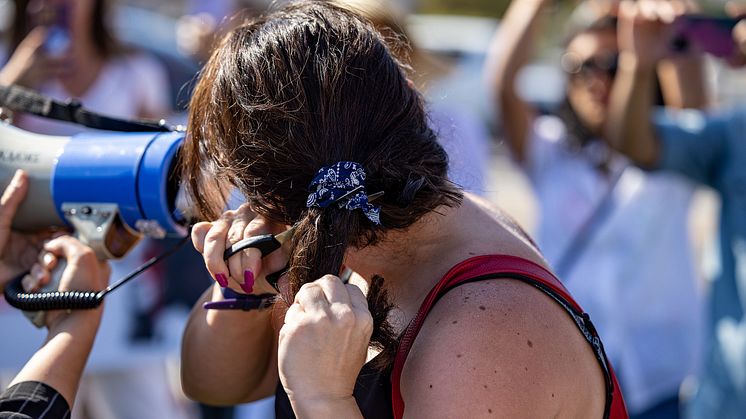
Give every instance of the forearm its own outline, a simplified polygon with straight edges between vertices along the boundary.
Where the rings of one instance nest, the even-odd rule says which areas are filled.
[[[296,400],[294,397],[290,396],[291,404],[296,417],[300,419],[313,419],[317,418],[321,419],[332,418],[347,418],[352,419],[359,418],[363,418],[362,414],[353,395],[343,399],[331,400],[308,400],[300,399]]]
[[[206,310],[202,308],[202,302],[223,299],[219,287],[210,287],[193,309],[184,333],[182,345],[181,379],[184,391],[190,398],[213,405],[227,405],[259,399],[273,394],[277,382],[276,351],[276,340],[271,321],[271,310],[245,312],[238,310]]]
[[[10,384],[12,385],[25,381],[36,381],[43,382],[56,390],[63,396],[70,406],[73,404],[81,376],[91,350],[101,318],[101,308],[94,311],[76,311],[69,314],[60,313],[60,319],[50,327],[47,339],[42,347],[37,351]]]
[[[705,81],[705,68],[703,56],[697,54],[690,54],[683,56],[675,57],[661,61],[657,68],[664,102],[667,107],[682,109],[688,108],[699,109],[706,108],[709,104],[708,94]]]
[[[653,112],[653,97],[655,77],[655,66],[641,65],[633,54],[621,54],[620,59],[620,68],[615,80],[611,95],[607,133],[607,137],[612,147],[625,154],[633,161],[642,166],[651,167],[657,163],[659,154],[659,146],[651,120],[651,116]]]
[[[516,89],[518,74],[533,56],[541,18],[541,14],[547,0],[514,0],[507,11],[500,28],[493,38],[489,49],[485,68],[486,80],[495,102],[501,113],[500,117],[508,143],[513,150],[515,157],[521,161],[524,157],[524,147],[528,132],[531,112],[530,108],[519,95]]]

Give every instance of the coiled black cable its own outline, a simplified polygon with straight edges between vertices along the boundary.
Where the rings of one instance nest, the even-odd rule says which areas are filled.
[[[23,289],[22,280],[28,273],[21,274],[6,285],[4,292],[5,299],[11,306],[24,311],[36,311],[94,309],[100,305],[107,294],[139,275],[152,266],[176,252],[180,247],[190,239],[190,234],[188,234],[171,248],[157,256],[150,259],[125,277],[101,291],[70,291],[64,292],[56,291],[50,292],[28,293]]]

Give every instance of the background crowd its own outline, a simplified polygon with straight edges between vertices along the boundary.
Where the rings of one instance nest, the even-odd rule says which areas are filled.
[[[491,200],[515,217],[537,242],[548,262],[594,321],[618,375],[632,418],[736,418],[746,416],[746,291],[743,168],[746,148],[740,143],[745,119],[738,107],[746,87],[746,22],[732,29],[732,48],[722,51],[723,39],[701,31],[682,35],[680,23],[687,15],[746,16],[746,2],[651,0],[637,2],[525,0],[483,2],[334,0],[362,12],[380,29],[411,40],[411,51],[397,51],[414,70],[413,81],[427,99],[431,120],[450,159],[450,178],[467,190]],[[0,2],[0,26],[5,36],[0,83],[26,85],[58,99],[76,98],[93,111],[128,118],[155,118],[183,124],[192,83],[217,38],[242,20],[272,6],[265,0],[216,0],[208,1],[7,0]],[[108,298],[99,333],[75,402],[74,418],[233,418],[272,417],[271,399],[233,408],[199,405],[184,397],[178,381],[178,349],[188,310],[212,280],[194,249],[183,249],[176,260],[154,269]],[[13,338],[0,341],[0,381],[7,385],[45,337],[43,331],[33,330],[23,316],[0,300],[0,332]],[[165,241],[146,241],[123,260],[112,263],[112,279],[121,278],[149,256],[173,245]],[[82,132],[79,127],[18,115],[13,123],[34,132],[68,135]]]

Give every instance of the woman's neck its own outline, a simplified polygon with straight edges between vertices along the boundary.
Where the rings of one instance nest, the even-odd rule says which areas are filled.
[[[442,276],[452,264],[450,260],[455,250],[462,246],[463,233],[458,227],[461,213],[469,210],[472,205],[466,198],[462,206],[453,208],[443,207],[425,216],[405,231],[390,232],[379,244],[348,253],[346,263],[363,277],[369,279],[375,274],[384,277],[386,288],[394,302],[406,315],[417,308],[429,291],[435,286]]]

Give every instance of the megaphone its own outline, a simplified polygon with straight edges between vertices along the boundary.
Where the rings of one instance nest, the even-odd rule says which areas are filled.
[[[180,184],[176,171],[177,154],[184,137],[184,132],[133,133],[111,132],[91,132],[70,136],[51,136],[32,133],[7,124],[0,124],[0,184],[7,185],[17,168],[25,170],[30,177],[29,194],[20,207],[13,222],[13,228],[22,231],[36,231],[51,227],[71,227],[103,258],[118,258],[124,256],[142,235],[160,238],[169,237],[184,237],[187,233],[184,217],[176,204]]]
[[[115,259],[124,256],[144,236],[159,238],[187,236],[186,220],[177,206],[177,198],[180,184],[176,168],[178,152],[184,137],[184,132],[89,132],[68,137],[35,134],[4,123],[0,123],[0,184],[7,185],[17,169],[23,169],[29,176],[28,194],[13,219],[13,229],[24,231],[37,231],[55,227],[74,229],[78,238],[92,248],[100,259]],[[61,260],[49,285],[40,293],[24,293],[20,276],[6,286],[5,295],[7,302],[23,311],[38,328],[44,325],[45,310],[68,308],[93,308],[98,306],[106,294],[139,273],[142,269],[100,292],[82,292],[62,293],[56,292],[64,264]]]

